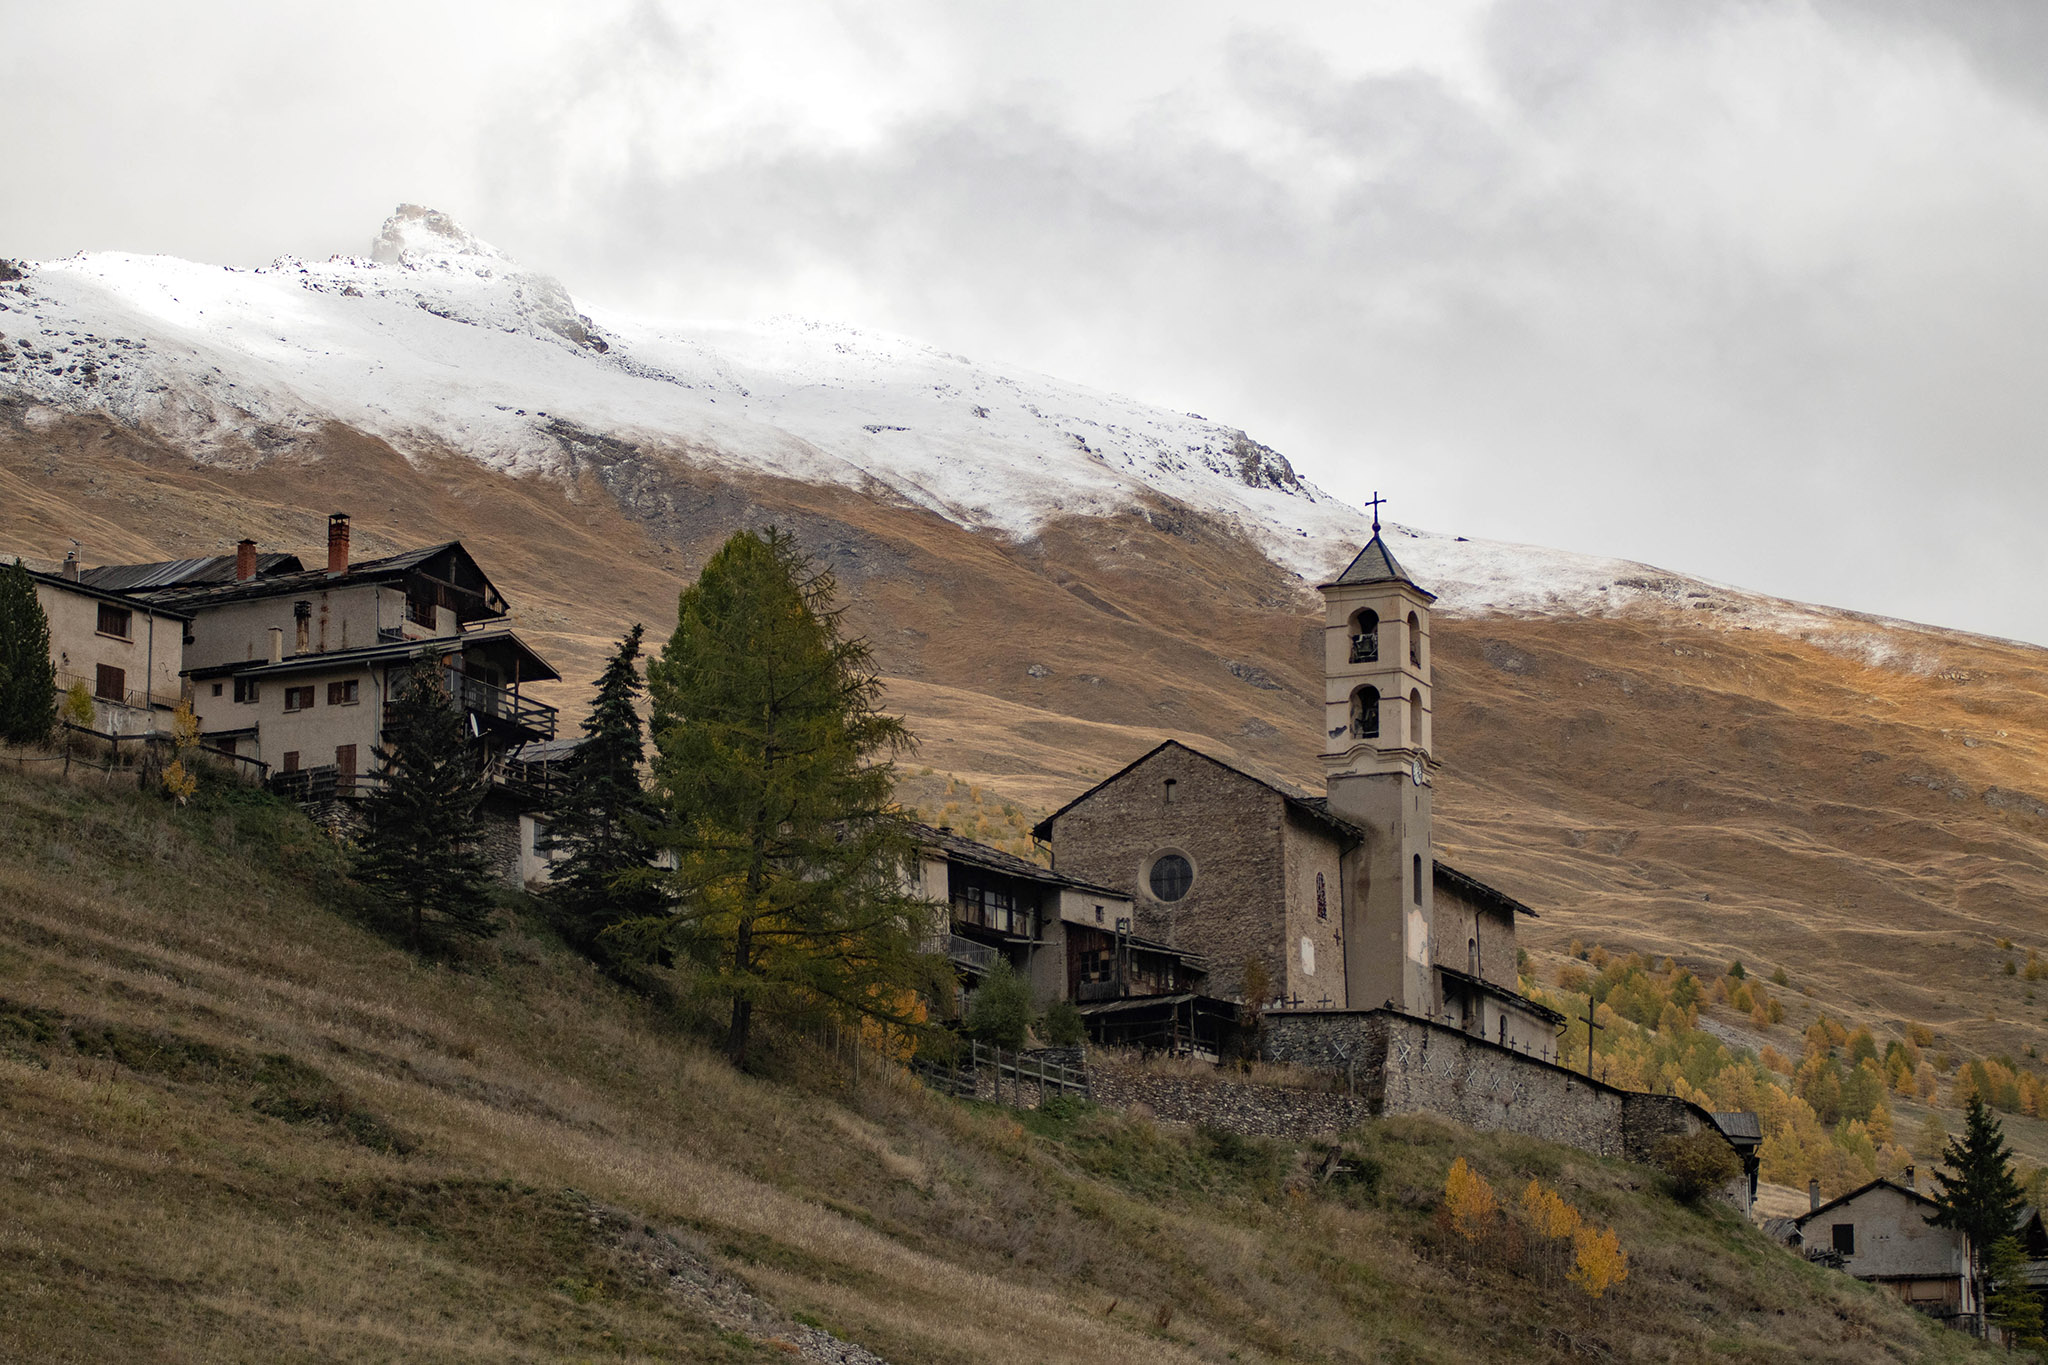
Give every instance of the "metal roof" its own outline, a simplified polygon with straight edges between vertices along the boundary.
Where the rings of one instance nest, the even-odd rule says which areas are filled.
[[[466,561],[483,585],[482,596],[498,616],[508,612],[501,594],[459,541],[451,541],[351,564],[345,575],[330,575],[324,568],[277,573],[244,581],[181,581],[162,588],[136,589],[168,603],[197,609],[221,603],[339,587],[397,577],[418,568],[438,556],[452,551]]]
[[[140,564],[106,565],[81,570],[79,581],[108,591],[132,592],[235,582],[237,555],[229,554]],[[256,574],[258,578],[303,571],[303,564],[296,555],[285,553],[267,553],[256,556]]]
[[[941,850],[949,857],[1007,875],[1055,886],[1068,887],[1125,900],[1130,899],[1126,893],[1108,887],[1077,880],[989,846],[931,826],[913,822],[911,828],[914,836],[925,848]]]
[[[193,613],[144,601],[140,602],[121,594],[79,581],[65,578],[60,574],[29,570],[25,570],[35,582],[104,602],[174,620],[190,622]]]

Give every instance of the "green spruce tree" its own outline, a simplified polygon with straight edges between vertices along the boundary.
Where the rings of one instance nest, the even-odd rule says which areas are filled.
[[[0,740],[14,744],[41,743],[49,738],[56,716],[55,671],[51,656],[47,619],[37,598],[34,581],[19,559],[0,570]]]
[[[364,806],[365,825],[356,866],[357,878],[406,918],[413,947],[421,948],[431,928],[480,935],[491,931],[486,865],[478,843],[478,810],[488,787],[475,749],[441,679],[441,660],[429,655],[419,657],[385,711],[389,746],[373,748],[379,778]]]
[[[1991,1244],[1983,1259],[1988,1292],[1985,1302],[1988,1321],[2004,1330],[2009,1349],[2030,1351],[2039,1359],[2048,1350],[2048,1335],[2044,1335],[2044,1316],[2041,1298],[2026,1282],[2027,1258],[2019,1238],[2009,1233]]]
[[[737,532],[706,563],[697,581],[681,593],[676,631],[647,671],[653,716],[655,794],[663,809],[655,843],[672,857],[675,869],[663,878],[677,911],[634,927],[694,952],[707,968],[703,982],[730,1006],[726,1050],[737,1065],[747,1058],[757,1010],[783,1010],[914,1027],[924,1018],[915,989],[930,973],[919,947],[933,908],[909,891],[915,848],[909,820],[893,801],[893,757],[912,743],[902,721],[879,710],[881,691],[865,641],[842,638],[831,575],[813,564],[784,532]]]
[[[563,766],[561,787],[550,807],[550,831],[567,855],[553,867],[551,897],[563,914],[570,937],[599,958],[611,956],[604,932],[616,924],[646,920],[659,914],[664,904],[662,892],[652,881],[653,844],[650,836],[658,811],[642,784],[643,729],[636,703],[643,689],[638,663],[644,629],[636,623],[621,641],[601,674],[590,714],[583,723],[584,738]]]
[[[1984,1302],[1984,1258],[1994,1244],[2010,1234],[2025,1197],[2014,1174],[2000,1124],[1979,1096],[1969,1098],[1964,1136],[1948,1140],[1944,1160],[1947,1169],[1934,1173],[1936,1212],[1927,1220],[1935,1225],[1958,1230],[1968,1238],[1975,1263],[1979,1302]]]

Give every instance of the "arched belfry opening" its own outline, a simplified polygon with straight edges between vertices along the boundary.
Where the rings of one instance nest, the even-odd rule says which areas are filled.
[[[1428,744],[1422,695],[1419,688],[1415,688],[1410,691],[1408,711],[1409,741],[1413,747],[1426,748]]]
[[[1421,665],[1421,628],[1418,613],[1411,611],[1407,617],[1409,663],[1418,669]]]
[[[1378,688],[1368,685],[1358,689],[1353,693],[1351,711],[1351,726],[1353,737],[1357,739],[1377,739],[1381,732],[1380,707],[1381,697]]]
[[[1378,660],[1379,617],[1376,611],[1368,608],[1356,613],[1351,619],[1349,660],[1353,663],[1373,662]]]

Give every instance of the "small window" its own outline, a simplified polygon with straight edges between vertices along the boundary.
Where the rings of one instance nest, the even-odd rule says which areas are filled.
[[[102,664],[96,667],[95,696],[100,699],[119,703],[125,701],[126,694],[125,681],[125,673],[123,669]]]
[[[1832,1225],[1832,1246],[1835,1251],[1845,1255],[1855,1255],[1855,1229],[1853,1223],[1839,1223]]]
[[[1325,875],[1319,872],[1316,876],[1316,913],[1319,921],[1327,921],[1328,915]]]
[[[101,602],[97,612],[97,633],[126,640],[132,638],[132,611]]]
[[[284,709],[288,712],[309,709],[315,705],[315,688],[309,685],[286,688],[284,694]]]
[[[1421,660],[1419,619],[1416,613],[1412,612],[1407,617],[1410,665],[1419,668]]]
[[[223,695],[223,683],[216,682],[211,685],[211,695],[217,697]]]
[[[359,680],[350,679],[345,681],[329,682],[327,690],[327,705],[350,705],[357,704],[359,697]]]
[[[1411,878],[1413,903],[1419,906],[1423,904],[1422,859],[1419,854],[1414,854],[1412,860],[1412,873]]]
[[[299,751],[285,751],[281,758],[281,770],[288,773],[299,771],[300,757]]]
[[[1151,868],[1149,882],[1152,893],[1159,901],[1172,902],[1185,898],[1192,884],[1193,870],[1189,861],[1179,854],[1167,854],[1158,858]]]
[[[1100,904],[1093,906],[1095,920],[1097,924],[1103,924],[1105,921],[1105,908]]]
[[[236,703],[254,703],[260,700],[260,684],[258,680],[249,678],[235,678],[233,698]]]
[[[1163,798],[1165,804],[1173,804],[1176,792],[1176,779],[1168,778],[1163,781]]]

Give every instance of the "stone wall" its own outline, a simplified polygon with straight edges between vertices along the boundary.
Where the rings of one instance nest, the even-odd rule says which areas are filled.
[[[1255,956],[1265,961],[1271,990],[1314,998],[1287,943],[1282,846],[1284,800],[1276,791],[1182,746],[1168,745],[1057,817],[1054,827],[1055,871],[1079,879],[1133,892],[1137,933],[1207,957],[1210,971],[1205,993],[1228,998],[1240,994],[1244,963]],[[1153,859],[1166,850],[1182,853],[1195,867],[1189,892],[1176,903],[1153,898],[1146,877]]]
[[[1355,1068],[1361,1094],[1373,1116],[1433,1112],[1477,1129],[1515,1132],[1568,1145],[1598,1155],[1650,1162],[1659,1140],[1713,1126],[1705,1110],[1676,1097],[1626,1092],[1550,1063],[1432,1021],[1383,1011],[1270,1013],[1263,1022],[1260,1054],[1266,1059],[1333,1071]]]
[[[1089,1075],[1094,1102],[1124,1111],[1142,1106],[1159,1120],[1211,1128],[1243,1135],[1306,1142],[1340,1134],[1373,1117],[1366,1097],[1280,1086],[1234,1083],[1220,1070],[1214,1078],[1148,1074],[1139,1070],[1091,1068]]]

